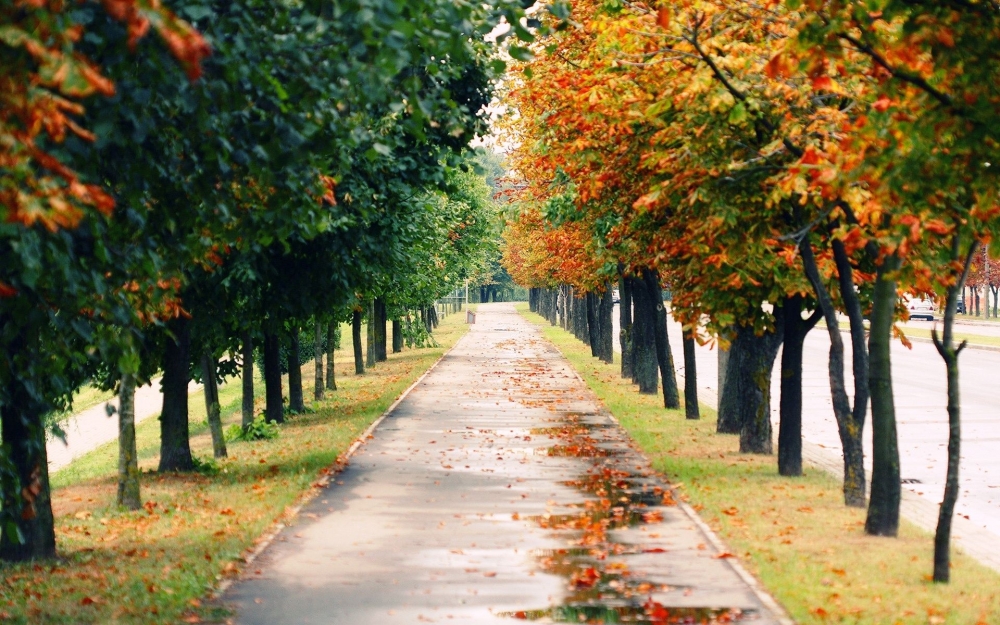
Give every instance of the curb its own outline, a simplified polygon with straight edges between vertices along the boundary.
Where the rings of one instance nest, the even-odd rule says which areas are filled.
[[[734,558],[725,558],[725,561],[743,582],[747,585],[764,607],[770,610],[777,621],[781,625],[797,625],[794,621],[772,595],[765,590],[757,579],[751,574]],[[719,553],[724,553],[729,551],[722,540],[700,517],[694,509],[681,498],[669,480],[665,480],[669,485],[675,502],[685,514],[698,528],[706,538]],[[633,443],[633,449],[652,466],[647,456],[634,446],[634,442],[613,414],[612,415],[598,398],[606,416],[625,434],[629,441]],[[576,379],[593,393],[588,384],[572,364],[566,359]],[[567,357],[553,344],[542,336],[551,345],[565,358]],[[519,315],[534,326],[539,325],[533,323],[523,315]]]
[[[398,406],[418,384],[420,384],[455,348],[464,336],[442,354],[434,363],[397,397],[394,401],[351,445],[328,469],[327,473],[313,482],[311,489],[302,496],[297,504],[282,515],[287,521],[296,517],[303,507],[318,496],[321,489],[327,486],[332,478],[346,467],[351,456],[358,450],[381,423],[392,414]],[[252,564],[273,542],[288,524],[278,520],[250,553],[243,557],[244,566]],[[225,592],[235,583],[243,579],[243,574],[223,579],[209,596],[211,600],[220,600]]]

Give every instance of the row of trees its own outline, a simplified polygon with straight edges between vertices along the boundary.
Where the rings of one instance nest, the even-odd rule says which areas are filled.
[[[631,282],[660,278],[672,289],[672,314],[684,325],[685,336],[729,347],[717,430],[739,434],[741,452],[771,453],[770,380],[778,349],[783,345],[778,468],[781,475],[801,474],[801,359],[805,334],[823,317],[830,336],[830,384],[844,455],[844,503],[868,508],[866,533],[894,537],[899,525],[900,474],[889,354],[896,320],[907,318],[899,293],[931,297],[944,303],[944,331],[933,338],[948,367],[949,456],[947,485],[935,542],[934,580],[947,582],[951,515],[957,495],[960,434],[957,346],[952,331],[957,305],[971,267],[1000,226],[996,178],[1000,99],[992,89],[1000,50],[1000,12],[993,3],[823,0],[766,2],[684,0],[670,3],[580,2],[557,24],[558,33],[533,46],[534,57],[509,84],[513,112],[505,124],[514,168],[523,179],[516,197],[520,214],[506,231],[505,263],[519,284],[548,290],[570,285],[575,293],[601,293],[615,279]],[[871,404],[874,447],[871,494],[867,493],[860,439]],[[845,351],[837,314],[849,318],[854,389],[845,384]],[[623,319],[622,348],[638,343]]]
[[[334,346],[337,323],[352,320],[358,371],[361,318],[367,313],[373,362],[385,358],[386,323],[402,324],[409,311],[419,311],[429,330],[434,320],[432,301],[468,279],[488,280],[498,224],[489,191],[467,146],[484,128],[483,109],[504,66],[484,37],[502,21],[518,23],[522,3],[504,0],[470,5],[441,0],[304,0],[295,2],[190,0],[166,3],[150,0],[106,0],[88,3],[15,3],[0,10],[0,403],[2,520],[0,559],[21,560],[56,554],[45,451],[44,414],[69,407],[73,391],[88,380],[119,392],[122,439],[119,502],[135,508],[139,498],[131,399],[134,388],[162,374],[161,472],[196,469],[188,441],[188,382],[203,380],[217,455],[224,454],[216,386],[243,369],[245,426],[253,420],[253,346],[263,354],[267,419],[283,421],[280,350],[289,353],[290,408],[303,408],[298,352],[303,328],[313,335],[316,354]]]

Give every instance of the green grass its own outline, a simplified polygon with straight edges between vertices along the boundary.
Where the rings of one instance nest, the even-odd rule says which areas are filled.
[[[273,523],[284,519],[363,431],[467,330],[462,314],[445,317],[435,334],[439,347],[404,351],[360,376],[354,375],[351,349],[337,351],[338,390],[310,407],[313,411],[291,417],[275,440],[228,443],[229,457],[216,462],[220,471],[216,475],[142,473],[142,495],[145,506],[140,512],[124,512],[115,507],[117,454],[115,442],[89,453],[53,476],[53,503],[60,560],[54,562],[3,566],[4,583],[0,587],[0,622],[35,624],[119,623],[126,624],[197,622],[223,617],[219,607],[205,599],[223,578],[238,574],[245,556]],[[204,460],[212,456],[202,394],[189,395],[192,451]],[[158,420],[150,417],[136,428],[141,469],[153,470],[158,460]],[[240,388],[238,381],[219,388],[225,423],[239,422]],[[305,393],[312,397],[312,364],[303,368]]]
[[[843,507],[840,483],[822,470],[807,468],[805,477],[787,478],[777,475],[775,457],[738,454],[738,438],[715,433],[715,411],[702,406],[702,420],[686,420],[682,411],[663,410],[660,397],[639,395],[630,383],[620,378],[620,364],[609,365],[596,361],[580,341],[519,305],[517,310],[541,327],[543,334],[557,346],[659,470],[678,486],[680,493],[722,537],[742,562],[802,625],[834,623],[869,624],[1000,624],[1000,574],[959,553],[953,553],[952,584],[931,584],[933,537],[904,521],[898,538],[875,538],[863,534],[865,511]]]

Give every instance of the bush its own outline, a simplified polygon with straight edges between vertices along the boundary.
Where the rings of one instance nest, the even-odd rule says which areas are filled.
[[[268,440],[273,439],[278,437],[280,433],[279,425],[274,421],[266,421],[263,414],[257,416],[251,424],[245,429],[239,424],[233,424],[227,430],[226,435],[226,439],[230,441],[245,441]]]

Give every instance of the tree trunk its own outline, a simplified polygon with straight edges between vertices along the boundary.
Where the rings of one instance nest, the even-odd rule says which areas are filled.
[[[959,292],[967,277],[979,243],[974,240],[966,257],[962,274],[958,282],[948,288],[944,320],[943,338],[939,339],[936,328],[932,329],[932,337],[937,350],[946,363],[948,401],[947,408],[949,419],[948,459],[945,491],[940,508],[934,543],[933,581],[946,584],[950,579],[950,537],[954,509],[959,493],[959,474],[961,438],[959,369],[958,357],[966,345],[965,341],[956,348],[953,338],[953,329]],[[952,245],[952,260],[956,262],[960,259],[960,238],[955,234]]]
[[[329,321],[327,328],[327,355],[326,386],[327,390],[337,391],[335,367],[335,357],[339,327],[337,321]]]
[[[619,279],[619,292],[620,296],[619,313],[620,330],[619,337],[621,352],[621,376],[625,379],[633,379],[632,312],[632,305],[631,282],[623,276]]]
[[[770,415],[770,389],[771,375],[777,351],[781,344],[783,319],[781,310],[776,310],[775,331],[756,337],[753,327],[741,326],[736,329],[736,335],[730,346],[725,385],[720,402],[718,431],[729,433],[738,432],[740,436],[740,452],[769,454],[773,451]]]
[[[898,532],[901,491],[899,457],[894,401],[891,377],[891,331],[897,297],[896,283],[892,276],[902,263],[897,255],[890,255],[877,268],[869,337],[869,387],[871,399],[873,438],[873,465],[871,491],[865,530],[869,535],[896,536]]]
[[[374,367],[376,363],[376,353],[375,349],[376,339],[376,331],[375,308],[374,301],[367,304],[366,323],[366,366],[370,368]]]
[[[700,413],[697,389],[697,373],[695,356],[696,352],[696,348],[694,334],[692,330],[685,330],[683,333],[683,348],[685,372],[685,413],[687,419],[700,419]]]
[[[3,480],[3,496],[2,507],[9,515],[8,524],[0,534],[0,560],[11,562],[54,558],[56,554],[53,514],[51,504],[43,415],[43,409],[18,382],[13,381],[10,390],[10,404],[0,406],[0,431],[7,458],[16,474],[16,480],[6,476]],[[11,526],[16,527],[17,532],[9,532]]]
[[[317,317],[315,321],[314,338],[314,365],[315,369],[314,376],[314,400],[318,401],[324,399],[325,389],[324,358],[323,340],[324,336],[324,327]]]
[[[653,307],[651,312],[652,316],[657,363],[658,363],[663,391],[664,407],[670,409],[680,409],[680,401],[673,358],[669,343],[667,332],[666,310],[664,305],[660,283],[656,272],[648,269],[643,269],[643,283],[646,287],[648,294],[648,304]]]
[[[160,417],[161,431],[161,445],[159,471],[190,471],[194,469],[194,463],[190,448],[189,438],[188,391],[191,339],[190,320],[180,317],[167,324],[175,337],[167,339],[164,354],[163,375],[161,381],[163,403]]]
[[[614,358],[613,343],[613,312],[612,289],[610,283],[605,283],[605,290],[600,299],[600,304],[598,309],[599,343],[599,356],[601,361],[611,364]]]
[[[352,317],[352,340],[355,364],[356,375],[362,375],[365,371],[365,365],[361,341],[362,312],[359,310],[354,310]]]
[[[387,360],[387,312],[384,300],[380,298],[376,298],[373,303],[375,322],[375,358],[377,362],[383,362]]]
[[[591,349],[592,357],[599,357],[599,352],[600,335],[599,320],[597,310],[597,305],[598,299],[595,293],[588,292],[585,299],[588,328],[587,342]]]
[[[209,425],[213,443],[213,454],[215,458],[227,457],[227,453],[221,420],[221,409],[218,392],[218,386],[216,376],[216,363],[213,357],[206,351],[202,355],[201,363],[203,386],[203,392],[205,401],[207,421]]]
[[[129,510],[137,510],[141,508],[140,485],[140,476],[137,459],[135,427],[135,377],[131,374],[123,374],[120,385],[118,414],[119,418],[119,451],[117,504]]]
[[[431,304],[429,308],[429,316],[431,323],[430,330],[436,329],[439,325],[439,321],[435,304]]]
[[[786,298],[782,307],[784,319],[784,331],[781,370],[780,414],[778,442],[778,471],[781,476],[802,476],[802,374],[803,344],[807,334],[819,320],[818,310],[807,320],[802,319],[803,296],[797,294]]]
[[[241,424],[244,430],[247,430],[253,422],[254,418],[254,372],[253,343],[251,331],[244,331],[242,341],[242,367],[241,365],[242,387]]]
[[[278,335],[272,332],[264,332],[264,373],[266,404],[265,409],[265,420],[280,423],[284,423],[283,393],[280,366],[280,345]]]
[[[865,473],[862,437],[869,401],[869,358],[861,303],[854,285],[853,270],[848,253],[842,241],[835,238],[832,243],[841,293],[850,322],[854,387],[854,405],[852,411],[844,413],[844,418],[837,421],[844,454],[844,489],[845,504],[852,507],[864,507],[867,502],[867,482]],[[839,358],[839,386],[844,390],[843,346]],[[840,333],[837,327],[837,340],[840,341]],[[848,406],[845,393],[844,406]]]
[[[656,394],[658,390],[658,363],[656,350],[655,323],[655,304],[649,301],[648,291],[642,281],[637,278],[628,278],[632,285],[632,295],[634,303],[634,318],[632,328],[632,343],[634,380],[639,386],[639,392],[645,394]]]
[[[300,329],[297,325],[292,327],[288,360],[289,402],[290,411],[294,414],[301,414],[305,412],[303,387],[301,369],[300,346]]]
[[[403,339],[402,324],[399,318],[392,319],[392,353],[400,353],[403,348]]]
[[[726,374],[728,370],[728,365],[730,353],[730,349],[722,347],[720,342],[718,349],[717,393],[717,413],[721,411],[721,405],[726,383]],[[723,432],[721,418],[717,422],[717,432]],[[738,433],[738,431],[726,433]]]

